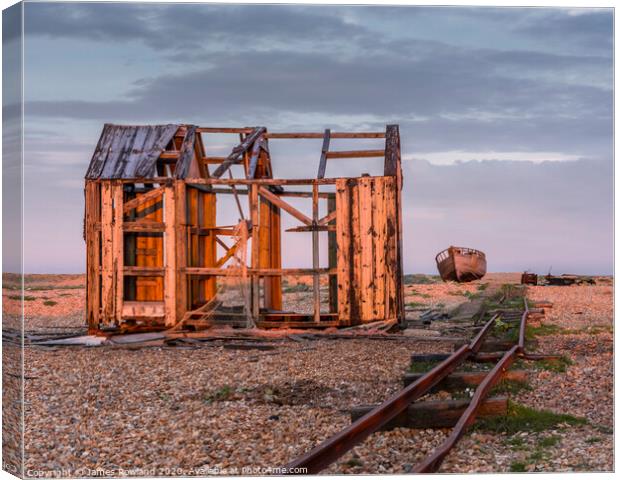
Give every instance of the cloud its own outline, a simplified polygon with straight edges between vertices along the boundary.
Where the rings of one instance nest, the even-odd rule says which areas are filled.
[[[613,9],[574,9],[566,10],[562,9],[544,10],[544,15],[532,16],[515,28],[517,32],[529,35],[541,41],[560,42],[590,47],[591,48],[608,50],[613,45]]]
[[[421,159],[429,161],[432,165],[451,165],[464,162],[473,161],[477,162],[498,160],[499,161],[515,161],[536,163],[549,162],[574,161],[580,158],[578,155],[568,154],[560,152],[499,152],[495,151],[473,152],[454,150],[451,151],[437,152],[428,153],[419,155]],[[404,160],[408,159],[405,156]]]

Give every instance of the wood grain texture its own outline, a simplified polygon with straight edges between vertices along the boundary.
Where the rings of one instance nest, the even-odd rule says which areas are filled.
[[[176,248],[176,198],[174,186],[166,186],[164,196],[164,209],[165,231],[164,235],[165,255],[164,280],[164,298],[165,326],[170,327],[176,325],[176,290],[177,284],[176,277],[177,267],[176,263],[177,259]]]

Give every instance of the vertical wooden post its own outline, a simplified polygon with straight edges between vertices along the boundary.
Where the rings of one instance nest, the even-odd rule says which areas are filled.
[[[271,268],[280,269],[281,267],[281,233],[280,212],[280,208],[271,204],[270,207],[270,254]],[[270,288],[271,286],[270,296],[271,308],[275,310],[282,310],[282,277],[278,276],[271,277]]]
[[[114,272],[113,249],[113,236],[112,234],[114,214],[113,207],[112,186],[110,181],[103,181],[101,184],[101,230],[102,252],[101,267],[102,271],[101,278],[101,300],[102,308],[101,323],[105,326],[109,326],[113,323],[114,311]]]
[[[350,186],[345,178],[341,178],[336,180],[336,206],[338,213],[336,220],[337,254],[338,310],[338,321],[340,326],[352,325],[351,308],[351,303],[352,275],[353,263],[351,259],[353,252],[353,243],[351,238],[352,218],[351,207],[352,209],[352,195]]]
[[[386,128],[386,140],[385,153],[384,174],[396,177],[396,193],[395,197],[396,209],[396,220],[397,252],[396,273],[397,317],[401,326],[405,323],[404,303],[403,278],[402,239],[402,204],[401,200],[402,180],[402,174],[400,144],[399,128],[398,125],[388,125]]]
[[[123,212],[124,188],[122,182],[115,182],[113,186],[114,219],[112,241],[113,245],[114,279],[114,315],[116,325],[120,326],[122,319],[122,315],[124,292],[124,244],[123,221]]]
[[[101,222],[101,208],[100,185],[94,181],[87,181],[85,187],[85,234],[87,258],[87,267],[86,314],[86,318],[89,329],[96,329],[99,327],[100,312],[100,268],[101,264],[100,251],[100,231],[96,229],[96,224]]]
[[[360,239],[360,272],[359,276],[360,282],[360,319],[362,323],[371,321],[375,319],[373,315],[373,300],[374,280],[375,278],[373,266],[374,235],[373,228],[373,185],[370,177],[364,177],[359,180],[359,229],[356,233]]]
[[[176,274],[177,270],[176,265],[177,256],[176,251],[176,206],[175,189],[173,185],[166,185],[164,191],[164,212],[165,230],[164,234],[165,254],[164,281],[164,300],[165,326],[170,327],[176,325]]]
[[[184,269],[187,265],[187,252],[188,248],[187,244],[186,195],[186,186],[184,181],[180,180],[175,180],[175,205],[176,209],[175,216],[176,226],[175,230],[176,244],[175,250],[176,254],[176,317],[177,321],[182,319],[187,310],[187,277]]]
[[[255,269],[259,268],[259,209],[258,184],[252,184],[250,188],[250,199],[249,197],[252,227],[251,234],[252,243],[251,250],[251,268]],[[260,293],[259,288],[260,282],[260,278],[258,274],[254,273],[252,275],[252,287],[251,291],[252,303],[252,315],[255,322],[259,321],[260,305]]]
[[[318,184],[313,182],[312,197],[312,223],[313,227],[312,236],[312,248],[313,268],[315,271],[313,274],[313,289],[314,311],[314,320],[316,323],[320,323],[320,277],[316,270],[320,267],[319,252],[319,237],[317,228],[318,226]]]
[[[336,239],[337,235],[335,230],[330,230],[328,233],[328,266],[331,270],[337,268],[337,241]],[[336,273],[329,276],[329,297],[330,313],[336,313],[338,310],[338,282]],[[327,213],[330,214],[336,210],[336,203],[335,194],[330,194],[327,201]]]

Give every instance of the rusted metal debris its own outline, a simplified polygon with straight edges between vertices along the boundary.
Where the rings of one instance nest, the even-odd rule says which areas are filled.
[[[526,285],[534,285],[534,286],[538,284],[538,275],[534,273],[531,273],[526,271],[522,273],[521,280],[521,284]]]
[[[439,253],[436,257],[437,268],[443,281],[469,282],[480,279],[485,275],[487,266],[485,254],[478,250],[465,247],[458,247],[450,246],[449,248]]]
[[[554,276],[549,274],[544,277],[547,284],[555,286],[565,286],[587,284],[594,285],[596,282],[592,277],[567,274],[563,274],[559,276]]]

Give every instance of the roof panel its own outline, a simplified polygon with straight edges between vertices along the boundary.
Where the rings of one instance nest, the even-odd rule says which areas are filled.
[[[156,162],[159,157],[180,126],[175,124],[144,126],[130,126],[105,124],[101,136],[92,158],[85,179],[153,178],[157,176]]]

